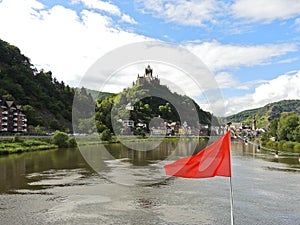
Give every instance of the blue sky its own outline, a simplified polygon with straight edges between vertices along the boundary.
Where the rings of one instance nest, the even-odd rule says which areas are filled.
[[[287,99],[300,99],[300,54],[299,50],[300,34],[300,0],[232,0],[228,1],[208,0],[135,0],[131,1],[115,0],[108,1],[96,0],[0,0],[0,38],[20,48],[22,52],[30,58],[32,63],[39,69],[51,70],[58,80],[63,80],[72,86],[76,86],[89,67],[100,57],[118,47],[131,43],[149,40],[158,40],[180,46],[187,49],[199,57],[208,67],[214,76],[223,95],[222,101],[226,104],[226,115],[247,109],[259,107],[271,102]],[[218,104],[217,101],[210,104]]]

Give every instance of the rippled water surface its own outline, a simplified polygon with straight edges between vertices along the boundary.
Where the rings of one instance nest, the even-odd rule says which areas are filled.
[[[154,151],[140,152],[128,149],[117,144],[107,147],[111,155],[100,154],[102,160],[91,166],[87,164],[80,151],[71,149],[18,154],[0,157],[0,224],[140,224],[230,224],[230,205],[229,178],[219,177],[204,179],[165,178],[160,162],[166,159],[173,143],[165,143]],[[300,166],[297,156],[281,156],[276,160],[269,152],[259,152],[251,145],[246,146],[239,142],[232,142],[232,179],[234,195],[234,214],[236,224],[300,224]],[[100,175],[93,170],[96,166]],[[92,151],[89,146],[86,151]]]

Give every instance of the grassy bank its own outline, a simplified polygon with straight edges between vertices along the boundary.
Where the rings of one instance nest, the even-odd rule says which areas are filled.
[[[4,138],[0,140],[0,155],[10,154],[15,153],[19,153],[32,151],[36,151],[52,149],[56,149],[57,145],[52,144],[46,141],[47,140],[29,139],[24,139],[14,140],[14,138]]]
[[[300,143],[296,142],[286,141],[264,141],[263,143],[262,141],[262,146],[269,148],[275,149],[276,150],[289,152],[296,153],[300,153]]]
[[[170,141],[174,142],[178,142],[179,140],[186,141],[192,141],[207,142],[209,138],[205,137],[193,137],[195,136],[187,137],[181,137],[181,138],[177,136],[161,136],[163,137],[157,136],[146,137],[140,136],[121,136],[121,141],[115,136],[112,135],[109,139],[110,140],[103,140],[101,139],[101,135],[89,135],[91,136],[81,137],[77,137],[76,140],[77,140],[79,145],[82,146],[87,145],[106,144],[111,144],[124,142],[127,143],[133,142],[140,143],[145,143],[151,141],[155,141],[170,142]]]
[[[0,141],[0,155],[10,154],[15,153],[19,153],[33,151],[47,150],[51,149],[64,148],[73,148],[77,146],[76,142],[74,137],[69,137],[66,133],[58,131],[57,130],[51,138],[30,138],[22,137],[18,134],[17,134],[12,138],[1,138]]]

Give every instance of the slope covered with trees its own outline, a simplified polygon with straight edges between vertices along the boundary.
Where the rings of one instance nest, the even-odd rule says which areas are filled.
[[[255,116],[257,122],[257,126],[265,128],[269,127],[271,121],[272,121],[277,118],[281,117],[282,113],[289,112],[293,112],[300,113],[300,100],[283,100],[281,101],[268,104],[263,107],[260,108],[243,111],[234,115],[233,115],[226,117],[227,121],[236,122],[241,122],[245,124],[251,124],[254,117]]]
[[[44,127],[48,130],[61,130],[72,129],[71,122],[72,105],[74,93],[74,89],[64,84],[64,81],[59,82],[56,78],[52,77],[51,71],[46,72],[42,70],[41,71],[37,71],[30,62],[30,59],[22,54],[18,48],[0,39],[0,96],[5,100],[13,100],[18,104],[23,105],[28,120],[28,124],[38,129]]]
[[[116,95],[113,95],[103,100],[102,99],[98,99],[96,107],[96,123],[97,131],[101,132],[107,129],[111,130],[113,133],[112,121],[116,121],[115,125],[118,126],[117,121],[128,119],[134,121],[134,124],[145,123],[149,128],[149,123],[153,117],[160,117],[164,120],[170,122],[176,122],[183,123],[180,113],[184,112],[184,118],[188,125],[196,127],[199,123],[210,125],[212,116],[209,112],[203,111],[191,98],[174,93],[169,90],[167,86],[149,82],[146,82],[142,84],[134,84],[132,87],[125,89],[120,93]],[[131,106],[131,110],[127,109]],[[121,122],[119,125],[121,130]]]

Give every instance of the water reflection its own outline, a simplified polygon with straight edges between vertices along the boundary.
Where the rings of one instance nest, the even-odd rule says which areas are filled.
[[[116,144],[92,146],[81,146],[80,150],[87,163],[97,172],[103,177],[115,183],[126,185],[150,185],[160,183],[167,179],[164,169],[164,165],[180,158],[189,156],[195,153],[195,149],[199,151],[206,146],[206,142],[199,142],[198,139],[188,139],[179,142],[175,141],[167,141],[163,142],[157,147],[151,150],[144,151],[143,149],[149,149],[149,143],[139,143],[133,142],[128,145]],[[139,147],[140,151],[136,150],[138,145]]]
[[[266,151],[262,149],[257,149],[259,148],[255,145],[249,144],[245,144],[241,141],[235,141],[231,143],[233,154],[241,155],[245,157],[251,157],[255,159],[259,159],[271,162],[287,164],[286,165],[292,168],[300,168],[300,164],[297,156],[296,155],[280,154],[279,153],[278,158],[274,157],[274,152]]]
[[[70,149],[20,154],[0,157],[0,218],[1,224],[75,224],[157,224],[161,225],[170,224],[229,224],[230,218],[229,185],[228,178],[220,177],[209,179],[192,179],[174,178],[166,179],[156,184],[153,180],[163,178],[160,173],[159,162],[167,160],[171,156],[178,157],[174,153],[184,156],[189,152],[189,144],[181,145],[180,150],[176,144],[165,142],[158,150],[139,152],[125,148],[117,144],[107,146],[108,150],[102,151],[94,146],[86,146],[82,156],[80,151]],[[300,200],[299,196],[300,166],[297,157],[279,155],[275,162],[274,155],[263,151],[257,152],[251,144],[245,145],[240,142],[232,142],[232,157],[234,201],[236,224],[300,224]],[[89,161],[101,176],[94,172],[86,162],[83,156]],[[131,186],[118,185],[122,182],[126,184],[147,184],[146,186],[138,185]],[[2,194],[13,191],[20,194]]]
[[[45,171],[52,171],[53,174],[57,170],[69,170],[81,168],[85,168],[86,173],[92,173],[92,171],[85,162],[79,151],[75,149],[62,149],[60,150],[51,150],[47,151],[31,152],[19,154],[13,154],[5,156],[0,156],[0,193],[6,192],[10,190],[21,189],[27,188],[30,189],[40,188],[33,185],[29,185],[29,183],[39,180],[41,178],[38,176],[26,176],[29,174],[37,173],[41,173]]]
[[[149,151],[138,151],[128,148],[121,144],[111,144],[104,147],[86,146],[80,150],[74,149],[68,149],[33,152],[4,156],[0,156],[0,193],[22,189],[37,190],[55,185],[62,185],[58,180],[64,177],[76,179],[87,176],[91,176],[95,171],[107,180],[117,183],[133,185],[141,184],[150,186],[155,185],[167,184],[165,175],[163,165],[179,158],[194,154],[195,144],[189,141],[177,143],[173,141],[168,142],[163,142],[159,147]],[[272,166],[265,166],[267,170],[290,172],[299,172],[300,168],[300,164],[297,156],[291,156],[279,155],[278,159],[274,158],[274,154],[261,150],[258,152],[257,147],[250,144],[246,145],[243,142],[235,141],[232,145],[233,156],[249,159],[261,160],[279,164]],[[206,146],[206,143],[197,143],[196,149],[200,150]],[[41,183],[39,181],[45,179],[48,181]],[[132,143],[133,146],[141,143]]]

